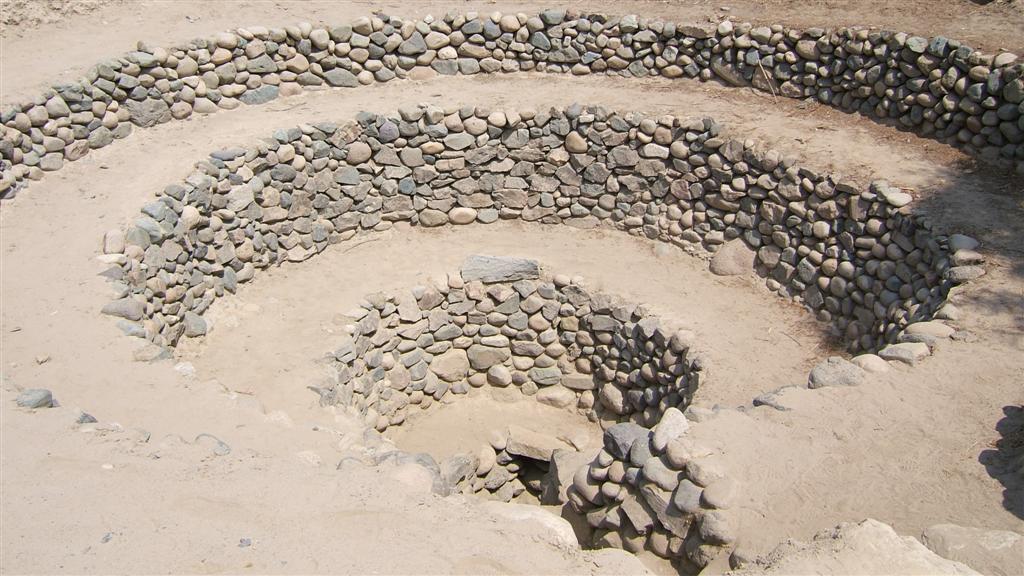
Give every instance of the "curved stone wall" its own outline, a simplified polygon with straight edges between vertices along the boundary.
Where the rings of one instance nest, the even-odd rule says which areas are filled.
[[[3,160],[0,195],[11,195],[25,178],[36,178],[128,134],[134,125],[143,127],[246,104],[258,104],[311,87],[351,87],[415,75],[418,68],[448,75],[527,71],[647,77],[718,79],[733,86],[748,86],[795,98],[810,97],[828,105],[882,119],[984,155],[1024,163],[1024,66],[1014,54],[984,55],[954,40],[861,29],[796,29],[738,24],[678,24],[634,16],[582,15],[572,10],[547,10],[539,14],[450,15],[411,22],[381,14],[333,28],[316,28],[306,23],[291,27],[239,29],[166,49],[140,45],[136,51],[99,63],[79,82],[59,85],[29,102],[0,112],[5,127],[0,149]]]
[[[489,439],[476,453],[458,454],[438,463],[423,454],[419,456],[436,475],[443,492],[476,493],[507,502],[527,490],[549,505],[570,504],[592,527],[590,546],[651,550],[665,558],[701,565],[733,544],[736,535],[725,511],[736,501],[737,485],[685,437],[689,425],[683,414],[700,382],[701,361],[688,353],[693,334],[668,329],[642,307],[585,288],[583,284],[565,276],[542,274],[536,261],[473,255],[441,285],[420,286],[400,295],[371,294],[353,316],[342,342],[334,352],[335,382],[331,388],[319,390],[323,404],[345,406],[380,432],[404,423],[409,415],[480,387],[514,388],[544,404],[579,412],[605,427],[602,446],[576,445],[535,428],[515,425]]]
[[[410,404],[425,407],[449,394],[466,394],[471,386],[515,387],[547,404],[580,409],[593,421],[630,416],[643,425],[654,425],[668,407],[686,408],[699,382],[699,367],[687,360],[688,334],[670,334],[639,305],[625,303],[601,293],[595,293],[563,276],[542,279],[536,261],[475,256],[468,259],[460,275],[450,275],[447,285],[418,287],[411,292],[397,296],[372,295],[359,311],[349,335],[333,354],[337,362],[335,387],[323,392],[323,402],[351,407],[380,432],[404,421]]]
[[[721,139],[714,120],[683,120],[571,106],[565,110],[506,112],[421,106],[405,108],[394,118],[363,113],[346,126],[323,123],[281,130],[257,145],[216,151],[181,183],[168,186],[126,232],[112,231],[104,240],[104,250],[118,266],[108,274],[120,282],[123,298],[105,307],[105,312],[125,318],[124,329],[161,345],[173,345],[180,337],[206,333],[201,315],[215,298],[252,278],[257,269],[290,261],[301,261],[363,230],[384,230],[399,220],[422,226],[481,224],[507,219],[584,227],[609,226],[653,239],[715,250],[732,239],[757,251],[750,261],[772,290],[805,304],[840,331],[853,351],[873,350],[896,340],[906,324],[929,318],[943,301],[951,285],[983,274],[975,252],[931,231],[927,220],[910,212],[911,196],[880,181],[865,187],[793,163],[775,151],[761,149],[756,142]]]

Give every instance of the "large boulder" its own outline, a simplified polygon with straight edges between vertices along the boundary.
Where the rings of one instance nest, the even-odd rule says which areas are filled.
[[[624,415],[628,413],[629,408],[626,402],[625,391],[611,382],[604,382],[598,392],[598,399],[604,407],[619,415]]]
[[[502,363],[510,357],[510,353],[508,348],[491,347],[475,344],[468,349],[468,360],[473,369],[480,371],[486,371],[491,367]]]
[[[1014,532],[967,527],[950,524],[940,524],[929,527],[923,532],[921,540],[927,548],[946,559],[961,562],[982,573],[997,576],[1008,576],[1024,574],[1024,536]]]
[[[889,363],[875,354],[865,353],[852,358],[851,362],[865,371],[871,373],[883,373],[890,370]]]
[[[415,490],[425,493],[432,493],[446,497],[450,492],[450,488],[443,479],[441,468],[433,457],[425,453],[410,453],[402,451],[392,451],[384,454],[376,462],[378,466],[385,465],[395,466],[389,473],[390,477]]]
[[[537,402],[557,408],[568,408],[576,404],[576,393],[569,389],[563,386],[550,386],[540,389],[534,396]]]
[[[183,320],[185,337],[198,337],[206,334],[208,329],[205,319],[194,312],[190,311],[187,311],[184,316]]]
[[[18,406],[31,409],[46,408],[53,407],[54,403],[52,394],[50,390],[38,388],[25,389],[17,395],[16,402]]]
[[[902,362],[910,365],[914,365],[919,361],[932,354],[927,344],[920,342],[905,342],[887,346],[878,352],[878,356],[885,360]]]
[[[349,71],[341,68],[335,68],[323,74],[324,78],[330,86],[337,87],[347,87],[351,88],[358,87],[360,84],[356,76]]]
[[[104,314],[118,317],[134,321],[141,320],[145,312],[145,305],[137,300],[130,298],[124,298],[110,302],[103,307],[101,311]]]
[[[725,61],[722,56],[716,56],[711,59],[710,68],[719,79],[732,86],[746,86],[747,82],[743,75],[732,63]]]
[[[674,407],[670,407],[666,409],[659,422],[653,429],[652,446],[659,453],[667,449],[668,444],[674,440],[684,435],[689,430],[689,422],[681,411]]]
[[[511,425],[508,430],[508,437],[505,450],[510,454],[516,455],[547,462],[551,460],[554,451],[570,447],[556,438],[515,425]]]
[[[507,503],[492,501],[488,501],[479,504],[480,508],[489,514],[503,519],[513,526],[528,528],[535,537],[556,547],[565,550],[579,550],[579,543],[571,525],[567,520],[533,505]]]

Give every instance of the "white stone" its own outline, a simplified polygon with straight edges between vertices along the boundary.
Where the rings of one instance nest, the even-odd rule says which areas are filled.
[[[674,407],[669,407],[664,413],[659,423],[655,426],[652,438],[652,446],[655,451],[660,453],[666,450],[669,443],[683,436],[689,429],[689,422],[681,411]]]
[[[867,372],[874,373],[883,373],[888,371],[891,369],[887,361],[874,354],[861,354],[851,359],[851,362]]]
[[[477,216],[477,212],[475,209],[467,207],[456,207],[449,212],[448,216],[451,223],[461,225],[469,224],[475,221]]]

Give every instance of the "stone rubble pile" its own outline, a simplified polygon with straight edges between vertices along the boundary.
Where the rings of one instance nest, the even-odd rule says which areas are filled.
[[[398,220],[421,226],[488,224],[504,218],[588,228],[604,226],[685,247],[715,251],[738,242],[757,252],[752,265],[772,291],[808,306],[822,321],[831,322],[852,351],[872,351],[896,342],[906,325],[932,317],[953,285],[984,274],[976,242],[932,232],[929,220],[913,212],[910,195],[879,180],[867,186],[804,166],[753,141],[723,138],[717,122],[611,112],[599,107],[512,111],[421,105],[402,108],[394,117],[364,113],[345,125],[321,123],[280,130],[254,145],[215,151],[181,183],[168,185],[127,230],[111,230],[104,239],[104,258],[115,265],[107,273],[122,296],[103,311],[122,318],[121,329],[162,346],[173,346],[181,336],[200,336],[208,330],[202,315],[215,298],[252,279],[257,270],[286,262],[300,262],[365,230],[387,230]]]
[[[647,428],[632,422],[621,422],[605,429],[603,448],[591,463],[576,470],[567,492],[570,505],[585,517],[588,525],[594,529],[592,545],[599,547],[617,547],[634,553],[646,549],[664,558],[672,559],[695,573],[721,554],[730,553],[737,545],[738,526],[730,513],[741,497],[739,483],[726,475],[715,454],[697,445],[687,437],[688,420],[677,408],[667,409],[655,426]]]
[[[982,155],[1024,165],[1024,66],[1012,52],[986,55],[951,39],[854,28],[797,30],[779,25],[758,27],[730,22],[683,24],[629,15],[618,17],[556,9],[535,14],[455,14],[415,21],[379,14],[336,27],[315,27],[308,23],[278,28],[249,27],[167,48],[139,44],[137,50],[96,64],[80,81],[58,85],[32,100],[0,111],[2,125],[0,196],[13,194],[25,179],[34,179],[130,133],[133,126],[147,127],[174,119],[262,103],[310,88],[356,86],[428,74],[446,75],[530,71],[579,75],[598,74],[639,77],[718,79],[730,85],[749,86],[794,98],[813,98],[828,105],[882,119]]]
[[[641,424],[653,426],[668,407],[686,406],[699,383],[699,364],[687,359],[688,333],[668,334],[642,306],[623,303],[606,295],[593,292],[563,275],[541,280],[536,262],[526,261],[510,276],[500,259],[471,257],[461,274],[452,274],[444,285],[415,287],[410,293],[397,296],[373,295],[353,314],[354,323],[345,327],[348,335],[333,353],[336,360],[334,386],[321,392],[323,403],[350,407],[379,432],[405,421],[410,410],[427,408],[451,394],[467,394],[471,386],[513,387],[547,405],[580,410],[593,421],[613,421],[631,415]],[[548,462],[551,450],[518,451],[509,447],[509,453]],[[479,270],[490,263],[499,274],[483,273],[487,281],[467,280],[466,270]]]
[[[528,491],[538,500],[550,504],[565,503],[556,496],[559,490],[564,494],[566,479],[571,483],[572,470],[557,472],[560,463],[562,467],[583,464],[593,456],[579,451],[576,446],[567,441],[526,426],[531,424],[524,421],[523,426],[511,425],[505,431],[492,433],[488,443],[482,445],[476,454],[458,454],[442,462],[439,467],[446,483],[453,488],[449,492],[472,494],[503,502],[509,502]]]

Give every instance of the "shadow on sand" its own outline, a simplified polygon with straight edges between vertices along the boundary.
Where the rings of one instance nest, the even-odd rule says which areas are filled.
[[[996,425],[996,430],[1000,436],[991,449],[983,450],[979,456],[979,462],[984,465],[989,475],[999,481],[1004,486],[1003,499],[1003,506],[1009,511],[1019,518],[1024,519],[1024,406],[1004,406],[1003,411],[1005,416]]]

